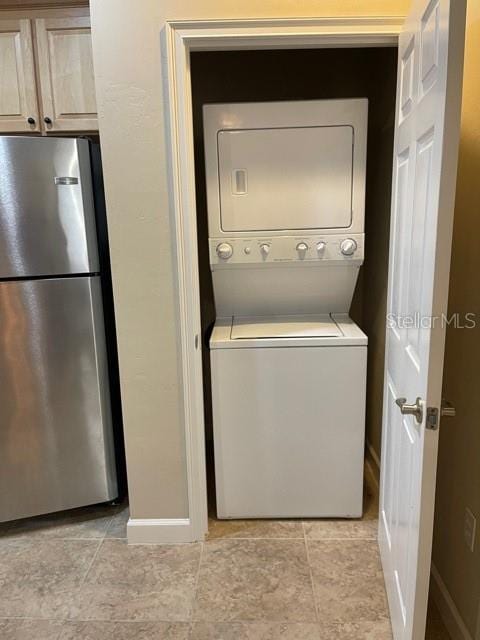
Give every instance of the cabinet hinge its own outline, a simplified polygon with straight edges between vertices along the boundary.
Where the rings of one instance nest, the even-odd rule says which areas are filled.
[[[432,430],[436,430],[438,427],[438,420],[439,412],[438,408],[434,407],[427,407],[426,424],[426,428]]]

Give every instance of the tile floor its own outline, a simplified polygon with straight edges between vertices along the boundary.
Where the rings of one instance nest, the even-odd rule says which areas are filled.
[[[391,633],[376,541],[376,510],[374,497],[367,492],[366,512],[362,521],[219,521],[211,518],[208,540],[203,544],[167,546],[128,546],[125,541],[128,507],[96,507],[4,525],[0,531],[0,639],[6,640],[390,640]],[[428,637],[444,640],[449,636],[433,635]]]

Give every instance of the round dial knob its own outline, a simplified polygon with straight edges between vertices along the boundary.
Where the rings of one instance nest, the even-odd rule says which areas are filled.
[[[354,254],[357,248],[357,244],[355,240],[350,238],[346,238],[348,239],[343,240],[340,246],[341,253],[346,256],[350,256]]]
[[[301,242],[297,244],[296,248],[298,252],[305,252],[308,250],[308,246],[305,242]]]
[[[260,245],[260,250],[263,256],[266,257],[269,253],[270,249],[270,245],[265,243]]]
[[[319,241],[317,244],[317,251],[318,253],[322,253],[325,251],[326,247],[326,242],[322,241]]]
[[[226,243],[221,243],[217,246],[216,250],[217,254],[220,259],[226,260],[230,258],[232,256],[233,252],[233,248],[230,244]]]

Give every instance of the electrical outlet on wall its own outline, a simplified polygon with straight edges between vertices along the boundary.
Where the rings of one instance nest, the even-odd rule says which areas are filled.
[[[464,519],[464,536],[465,542],[470,551],[474,551],[475,540],[476,530],[476,519],[474,515],[471,510],[467,507],[465,510]]]

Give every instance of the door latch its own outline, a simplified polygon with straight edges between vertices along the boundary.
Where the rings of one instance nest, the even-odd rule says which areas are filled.
[[[415,404],[407,404],[405,397],[400,397],[395,400],[396,404],[399,406],[400,410],[403,415],[414,415],[418,423],[421,423],[423,419],[423,408],[421,398],[417,397]]]

